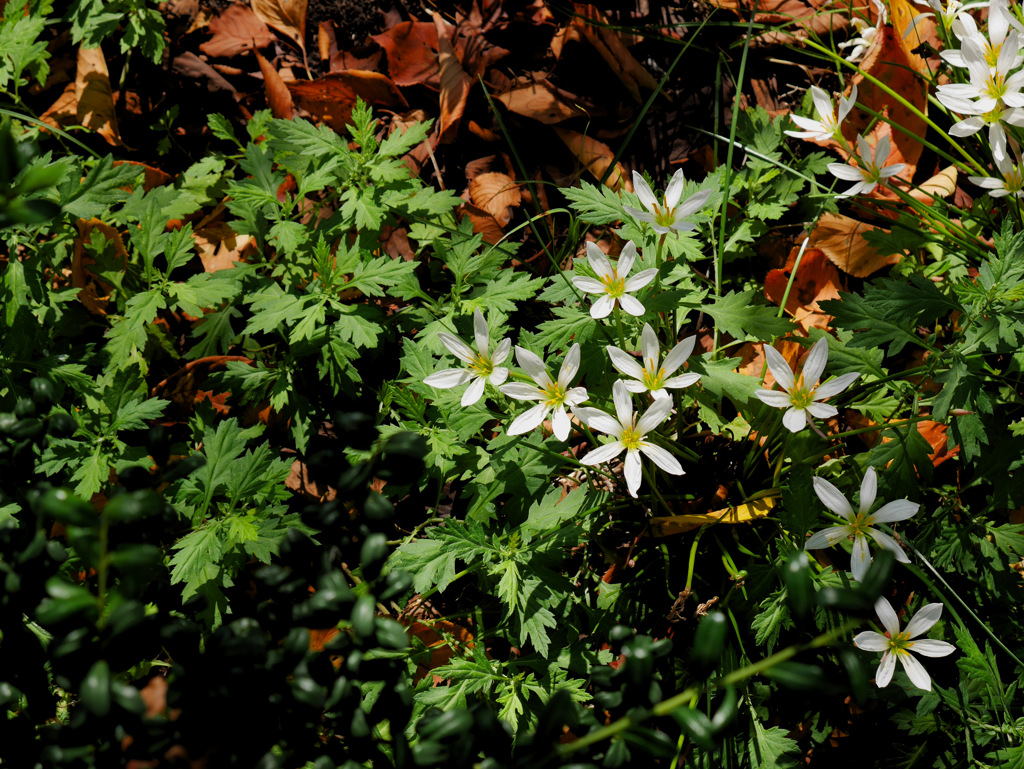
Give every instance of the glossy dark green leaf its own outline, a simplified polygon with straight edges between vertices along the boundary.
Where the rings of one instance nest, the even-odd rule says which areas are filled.
[[[102,717],[109,713],[111,705],[111,674],[108,662],[101,659],[94,663],[81,683],[79,691],[79,697],[82,704],[88,711],[94,715]]]

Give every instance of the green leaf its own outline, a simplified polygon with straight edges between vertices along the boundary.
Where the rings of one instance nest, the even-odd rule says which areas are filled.
[[[59,203],[66,213],[79,218],[88,219],[100,216],[116,203],[126,200],[130,195],[122,188],[134,186],[135,182],[142,173],[141,168],[125,163],[114,168],[112,156],[101,158],[84,179],[72,172],[58,188],[60,195]]]
[[[597,187],[584,181],[579,189],[575,188],[562,188],[562,192],[570,202],[570,207],[576,211],[583,220],[591,224],[603,225],[622,220],[624,216],[623,201],[619,195],[604,185]]]
[[[23,84],[22,75],[29,70],[36,78],[40,85],[44,84],[49,73],[47,42],[39,39],[46,27],[46,19],[40,14],[25,14],[7,10],[0,26],[0,92],[17,92]]]
[[[223,544],[217,533],[215,526],[207,525],[194,530],[180,539],[173,547],[176,552],[170,561],[171,571],[171,584],[185,583],[182,594],[182,601],[186,600],[194,594],[206,583],[217,578],[221,572],[220,562],[224,553]]]
[[[752,761],[751,765],[760,769],[788,769],[799,765],[800,753],[798,743],[786,736],[786,730],[780,727],[774,727],[766,729],[755,715],[751,721],[751,736],[748,742],[748,750]]]
[[[125,316],[115,321],[106,334],[109,341],[106,348],[109,354],[111,364],[116,367],[121,367],[131,360],[137,360],[141,349],[145,346],[147,336],[146,325],[153,322],[160,310],[167,307],[166,300],[159,290],[156,289],[133,295],[126,303]]]
[[[480,309],[484,311],[497,311],[509,314],[517,310],[516,301],[524,301],[534,298],[544,280],[540,278],[532,278],[528,275],[505,269],[499,272],[496,278],[487,281],[484,286],[476,288],[464,302],[466,309]]]
[[[738,340],[750,338],[757,340],[769,340],[775,337],[784,335],[793,330],[794,324],[790,320],[776,317],[779,309],[751,303],[760,295],[755,291],[746,291],[741,293],[731,292],[702,309],[714,318],[718,329]]]
[[[241,148],[241,143],[237,138],[231,125],[227,118],[222,113],[213,113],[208,115],[208,124],[215,137],[232,142]]]

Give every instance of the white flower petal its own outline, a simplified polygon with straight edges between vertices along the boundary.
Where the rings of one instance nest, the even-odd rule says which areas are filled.
[[[499,388],[501,392],[510,397],[517,400],[523,400],[536,401],[546,399],[545,393],[535,386],[525,383],[517,382],[513,382],[503,385]]]
[[[933,627],[941,617],[943,609],[943,604],[939,603],[932,603],[921,608],[914,616],[908,624],[906,630],[908,637],[912,639],[925,633]]]
[[[848,500],[837,487],[825,479],[815,476],[812,480],[813,489],[823,504],[831,511],[849,521],[853,521],[853,510]]]
[[[662,367],[665,371],[665,375],[670,375],[676,371],[688,358],[694,349],[696,338],[695,336],[690,336],[683,340],[673,347],[664,360]]]
[[[562,388],[568,388],[578,372],[581,358],[581,353],[579,344],[574,344],[570,349],[565,358],[560,369],[557,381]]]
[[[854,580],[862,583],[867,573],[872,560],[867,541],[867,537],[862,534],[855,535],[851,556],[851,570]]]
[[[849,531],[848,527],[842,526],[831,526],[817,532],[807,539],[804,546],[804,550],[810,550],[823,549],[831,546],[844,539],[849,535]]]
[[[571,421],[563,405],[554,409],[552,416],[552,431],[556,438],[561,441],[567,440],[569,436],[571,428]]]
[[[632,175],[634,190],[643,205],[650,210],[653,210],[657,204],[657,199],[652,189],[640,173],[634,170]]]
[[[812,346],[803,363],[802,375],[804,388],[810,390],[819,380],[827,362],[828,356],[828,337],[823,336]]]
[[[674,209],[677,205],[681,197],[685,183],[685,177],[682,169],[677,169],[673,175],[665,191],[665,205],[667,209]]]
[[[466,407],[471,406],[480,400],[484,393],[486,383],[483,378],[478,376],[473,378],[463,395],[461,402],[461,406]]]
[[[615,300],[608,295],[604,295],[592,303],[590,310],[591,317],[595,319],[601,319],[608,316],[614,308],[615,304]]]
[[[534,353],[520,346],[516,346],[516,359],[519,365],[541,388],[545,388],[551,385],[551,380],[545,365],[541,358]]]
[[[861,181],[865,178],[862,169],[845,164],[837,163],[832,163],[828,165],[828,171],[841,180],[848,181]]]
[[[588,396],[588,392],[586,388],[582,387],[576,387],[568,389],[564,398],[565,404],[571,407],[576,406],[587,400]]]
[[[939,657],[946,656],[956,651],[956,647],[952,644],[943,641],[928,639],[917,640],[912,642],[910,647],[914,652],[927,657]]]
[[[507,380],[509,373],[508,367],[494,367],[491,374],[487,378],[487,382],[495,386],[500,386]]]
[[[798,432],[804,428],[808,422],[805,410],[792,407],[783,415],[783,425],[789,430],[794,433]]]
[[[875,611],[881,623],[888,634],[892,637],[896,636],[900,631],[898,618],[890,603],[883,597],[879,597],[875,603]]]
[[[836,407],[826,404],[813,402],[807,405],[806,411],[812,416],[819,419],[827,419],[835,416],[838,412]]]
[[[663,448],[649,442],[642,441],[640,445],[639,450],[647,456],[661,469],[669,474],[678,475],[685,474],[681,465],[673,455]]]
[[[913,655],[905,651],[898,655],[905,671],[913,684],[917,687],[927,691],[931,691],[931,679],[924,667]]]
[[[538,404],[519,415],[511,424],[507,430],[507,434],[511,436],[519,435],[533,430],[541,425],[551,408],[544,404]]]
[[[586,293],[597,294],[603,294],[605,291],[605,286],[599,280],[584,276],[574,276],[572,280],[573,285]]]
[[[874,468],[869,466],[865,472],[860,488],[859,509],[862,514],[869,511],[875,500],[877,492],[877,474]]]
[[[608,258],[595,243],[588,241],[586,244],[587,256],[589,264],[599,278],[610,279],[615,279],[615,273]]]
[[[634,292],[644,287],[652,281],[653,281],[657,274],[657,268],[649,268],[638,273],[625,281],[624,290],[628,292]]]
[[[511,339],[505,338],[501,340],[491,358],[492,365],[497,365],[502,363],[507,360],[511,352]]]
[[[636,427],[637,432],[641,435],[645,435],[654,429],[667,419],[671,412],[672,407],[672,403],[671,399],[657,399],[652,404],[640,418],[637,422]]]
[[[640,394],[648,391],[648,387],[641,381],[634,379],[623,380],[624,385],[629,392],[636,394]]]
[[[643,315],[645,311],[643,304],[629,294],[623,294],[618,300],[620,305],[625,312],[630,315],[635,317],[639,317]]]
[[[634,208],[628,205],[623,205],[623,208],[626,213],[633,218],[639,221],[645,222],[649,224],[653,224],[656,222],[656,218],[651,214]]]
[[[763,349],[768,367],[777,383],[787,391],[791,391],[795,383],[793,372],[783,356],[772,345],[764,344]]]
[[[624,467],[623,474],[627,484],[627,490],[632,497],[636,498],[639,487],[642,481],[642,469],[639,454],[636,450],[631,450],[627,452],[624,462]]]
[[[614,441],[594,449],[585,456],[579,460],[582,464],[589,465],[595,465],[604,463],[616,457],[625,450],[624,444],[620,441]]]
[[[457,337],[446,332],[438,332],[438,338],[447,349],[458,358],[466,363],[474,363],[476,360],[476,354],[470,347]]]
[[[585,424],[589,427],[617,438],[621,436],[623,431],[622,426],[615,418],[599,409],[588,407],[580,407],[573,410],[573,413]]]
[[[866,532],[877,544],[893,553],[896,559],[903,563],[910,563],[909,558],[896,541],[886,534],[874,528],[869,527]]]
[[[884,505],[876,512],[871,517],[873,523],[888,523],[906,520],[914,516],[920,510],[920,504],[909,500],[895,500]]]
[[[658,362],[660,358],[660,343],[654,330],[649,323],[645,323],[641,335],[641,349],[644,367],[656,371]]]
[[[699,380],[701,375],[696,373],[686,373],[681,375],[667,379],[663,384],[663,387],[673,389],[682,388],[687,387],[695,383]]]
[[[474,331],[474,335],[478,351],[486,358],[489,352],[489,330],[488,325],[479,308],[474,311],[473,319]]]
[[[858,372],[852,372],[840,376],[820,385],[814,390],[813,394],[814,400],[822,400],[838,394],[844,391],[857,379],[862,375]]]
[[[643,378],[644,372],[634,357],[616,347],[608,345],[606,348],[608,355],[615,369],[625,375],[639,380]]]
[[[789,393],[771,390],[762,389],[755,391],[755,396],[760,400],[767,405],[778,408],[789,408],[792,404],[792,398]]]
[[[676,222],[675,229],[683,231],[692,229],[696,226],[692,224],[687,224],[685,228],[681,225],[680,220],[700,210],[711,196],[712,190],[704,190],[693,194],[682,203],[676,210],[674,218]]]
[[[623,381],[617,380],[613,385],[612,391],[614,404],[618,420],[622,426],[631,425],[633,420],[633,406],[631,396]]]
[[[622,248],[615,270],[616,274],[619,278],[625,278],[631,270],[637,255],[636,244],[632,241],[628,241]]]
[[[424,379],[424,383],[430,386],[441,389],[447,389],[461,385],[467,382],[471,375],[469,371],[465,369],[447,369],[431,374]]]
[[[887,650],[882,657],[876,672],[876,685],[880,688],[884,688],[891,682],[895,668],[895,656],[891,650]]]
[[[874,631],[863,631],[854,637],[853,642],[858,648],[872,652],[885,652],[889,647],[890,640],[883,635]]]

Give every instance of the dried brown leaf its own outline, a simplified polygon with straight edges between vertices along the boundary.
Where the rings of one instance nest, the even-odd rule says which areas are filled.
[[[315,118],[327,124],[340,133],[345,134],[345,126],[350,122],[351,112],[357,96],[369,104],[394,108],[408,107],[404,98],[390,79],[380,73],[357,70],[347,70],[343,72],[332,73],[313,81],[298,81],[285,83],[296,104]]]
[[[503,228],[511,219],[512,215],[511,208],[519,205],[522,199],[519,187],[511,177],[503,173],[489,172],[478,175],[471,180],[469,186],[469,193],[473,203],[493,216],[499,225]]]
[[[546,124],[556,124],[573,117],[578,117],[586,114],[567,99],[569,95],[550,84],[546,79],[516,87],[504,93],[496,94],[495,98],[502,103],[511,111]]]
[[[212,19],[209,25],[209,30],[212,35],[211,39],[201,44],[199,49],[208,56],[219,57],[230,57],[247,50],[252,50],[265,47],[273,42],[274,37],[267,26],[249,7],[239,4],[232,4],[220,14]]]
[[[120,137],[107,65],[101,48],[88,49],[80,46],[78,52],[76,80],[67,86],[61,96],[40,118],[52,126],[81,125],[98,132],[112,146],[124,146]]]
[[[595,179],[600,180],[612,164],[614,157],[614,153],[607,145],[600,141],[575,131],[555,126],[554,129],[558,136],[575,155],[586,169]],[[632,192],[632,186],[622,165],[617,163],[608,176],[604,183],[613,190],[625,189]]]
[[[434,23],[405,21],[371,38],[384,49],[388,65],[388,72],[393,81],[400,86],[419,84],[427,84],[434,87],[439,86],[438,31]]]
[[[445,34],[445,25],[440,15],[434,12],[434,21],[438,36],[440,76],[440,100],[439,143],[448,143],[455,138],[460,120],[465,108],[472,80],[463,68],[449,39]]]
[[[291,93],[280,75],[270,62],[257,51],[256,55],[258,63],[264,79],[264,86],[269,106],[274,117],[282,119],[292,119],[294,111],[294,106]]]
[[[305,52],[305,31],[307,4],[307,0],[251,0],[252,9],[257,16],[269,26],[291,38]]]
[[[810,235],[810,246],[821,250],[840,270],[855,277],[866,277],[886,266],[897,263],[902,257],[897,254],[883,256],[864,237],[864,233],[873,231],[886,232],[882,229],[842,215],[826,213],[819,218],[818,223]]]

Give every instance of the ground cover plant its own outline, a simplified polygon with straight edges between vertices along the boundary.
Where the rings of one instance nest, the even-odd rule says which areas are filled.
[[[291,0],[171,3],[6,0],[0,25],[0,512],[0,766],[562,767],[1024,766],[1020,598],[1024,573],[1024,357],[1024,159],[1024,16],[1010,2],[712,3],[691,8],[484,0],[433,7]]]

